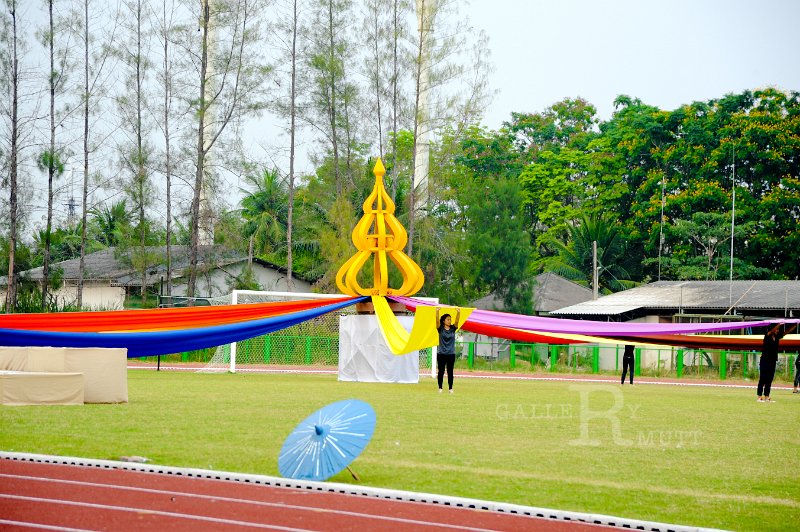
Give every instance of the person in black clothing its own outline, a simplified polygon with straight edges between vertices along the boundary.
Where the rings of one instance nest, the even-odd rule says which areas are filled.
[[[460,309],[456,313],[456,321],[453,325],[450,314],[445,314],[440,317],[438,308],[436,316],[438,326],[437,329],[439,336],[439,345],[437,351],[438,384],[439,394],[442,390],[443,380],[445,368],[447,371],[449,392],[453,394],[453,374],[455,359],[455,333],[457,329],[460,315]]]
[[[633,385],[634,371],[634,345],[626,344],[624,350],[622,362],[623,364],[623,368],[621,380],[621,384],[624,385],[625,378],[628,371],[629,373],[630,384]]]
[[[796,373],[794,381],[794,386],[793,393],[796,393],[800,392],[799,388],[800,386],[800,354],[799,352],[795,359],[795,363]]]
[[[757,389],[758,402],[773,402],[770,397],[771,386],[776,368],[779,349],[779,342],[782,337],[793,330],[797,326],[795,324],[787,330],[782,330],[782,324],[777,324],[768,331],[763,340],[762,349],[759,365],[760,374]]]

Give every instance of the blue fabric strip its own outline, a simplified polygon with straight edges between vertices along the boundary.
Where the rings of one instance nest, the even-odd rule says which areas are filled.
[[[369,299],[365,297],[358,297],[351,300],[294,313],[251,321],[217,326],[166,331],[119,333],[44,332],[13,329],[0,329],[0,345],[11,346],[89,347],[114,348],[127,348],[127,358],[134,358],[177,353],[222,345],[262,335],[286,328]]]

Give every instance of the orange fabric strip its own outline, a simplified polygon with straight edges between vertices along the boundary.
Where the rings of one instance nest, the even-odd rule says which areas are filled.
[[[66,332],[102,332],[185,329],[240,322],[295,312],[333,304],[353,299],[349,296],[335,299],[306,300],[235,305],[129,310],[27,314],[10,314],[0,315],[0,328],[7,329]]]

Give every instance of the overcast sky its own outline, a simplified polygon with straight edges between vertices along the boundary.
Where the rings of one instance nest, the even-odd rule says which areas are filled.
[[[488,32],[495,72],[491,78],[493,87],[500,91],[487,111],[483,124],[495,130],[514,112],[538,112],[566,97],[583,97],[595,106],[601,119],[611,118],[615,96],[624,93],[665,110],[672,110],[683,104],[767,86],[800,92],[800,0],[471,0],[467,11],[472,25]]]

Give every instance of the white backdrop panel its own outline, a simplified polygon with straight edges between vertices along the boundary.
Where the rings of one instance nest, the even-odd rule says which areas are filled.
[[[344,315],[340,317],[339,368],[339,381],[371,382],[419,383],[419,352],[415,351],[399,356],[393,355],[387,346],[379,327],[377,318],[373,315]],[[397,316],[403,327],[410,331],[413,324],[413,316]]]

